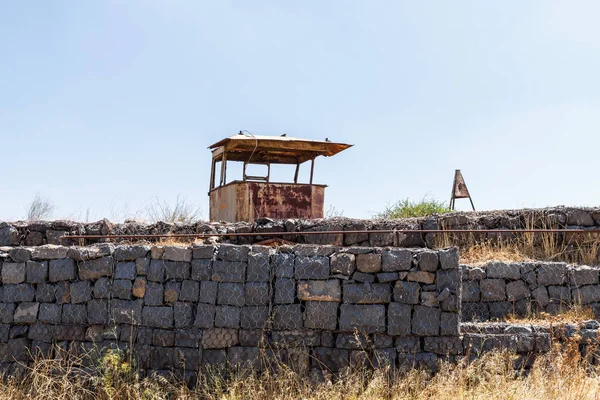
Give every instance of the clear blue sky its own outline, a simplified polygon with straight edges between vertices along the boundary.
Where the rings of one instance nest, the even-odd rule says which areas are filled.
[[[271,134],[349,142],[356,146],[335,157],[317,159],[315,181],[328,184],[325,201],[349,217],[367,217],[398,199],[428,196],[447,201],[455,168],[461,169],[478,208],[486,209],[600,204],[600,23],[600,3],[593,1],[221,1],[0,1],[0,140],[1,152],[0,219],[23,219],[27,203],[38,193],[56,203],[55,217],[83,218],[89,208],[91,219],[116,219],[140,209],[155,197],[172,202],[178,194],[201,206],[207,216],[210,153],[205,147],[244,128],[255,134]],[[468,200],[458,201],[459,208],[468,209]]]

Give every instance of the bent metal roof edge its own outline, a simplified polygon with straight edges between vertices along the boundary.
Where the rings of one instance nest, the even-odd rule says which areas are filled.
[[[209,149],[213,149],[213,153],[218,150],[228,152],[237,153],[238,157],[233,157],[229,159],[243,158],[242,154],[249,153],[254,154],[253,161],[260,161],[257,159],[262,159],[274,162],[292,162],[292,159],[302,162],[317,156],[332,156],[352,146],[349,144],[326,141],[311,140],[284,136],[242,135],[237,134],[222,140],[210,146]]]

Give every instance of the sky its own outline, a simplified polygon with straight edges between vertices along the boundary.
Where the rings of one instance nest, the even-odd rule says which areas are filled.
[[[143,0],[99,1],[0,1],[0,220],[23,220],[36,193],[56,205],[52,218],[120,220],[137,216],[157,200],[172,203],[179,196],[208,214],[209,145],[243,130],[259,135],[281,135],[349,143],[355,146],[331,158],[318,158],[315,167],[315,183],[327,183],[325,206],[348,217],[368,218],[398,200],[430,198],[448,202],[455,168],[461,169],[477,210],[567,205],[600,206],[600,26],[598,1],[354,1],[350,0],[256,1]],[[458,209],[470,209],[469,201],[457,200]]]

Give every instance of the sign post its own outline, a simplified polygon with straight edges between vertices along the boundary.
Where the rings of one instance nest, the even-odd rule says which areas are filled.
[[[455,210],[455,200],[461,198],[469,198],[473,211],[476,211],[471,197],[463,177],[460,170],[455,170],[455,174],[449,207],[451,210]]]

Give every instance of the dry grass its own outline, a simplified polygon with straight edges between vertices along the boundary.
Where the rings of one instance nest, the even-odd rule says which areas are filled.
[[[510,314],[503,318],[503,321],[511,323],[545,325],[561,325],[567,323],[577,323],[583,321],[596,319],[594,312],[590,307],[578,304],[569,304],[557,314],[552,314],[541,311],[533,311],[524,316],[514,314]]]
[[[595,265],[599,264],[600,246],[600,235],[591,233],[537,233],[530,233],[498,235],[498,237],[484,239],[482,234],[457,234],[449,233],[437,234],[435,247],[440,248],[455,246],[460,248],[461,262],[469,264],[479,264],[494,260],[505,261],[528,261],[532,260],[553,261],[562,261],[572,263]],[[536,225],[528,224],[527,229]]]
[[[383,399],[589,399],[600,398],[600,376],[596,367],[580,357],[577,343],[573,342],[561,347],[556,347],[549,353],[538,358],[529,373],[514,372],[513,367],[516,357],[507,353],[488,353],[472,363],[462,361],[457,364],[441,363],[439,372],[433,376],[426,372],[415,369],[404,373],[381,370],[373,372],[363,370],[345,373],[337,379],[330,379],[317,383],[305,376],[301,376],[282,366],[278,373],[265,373],[259,376],[248,374],[233,374],[226,378],[218,374],[200,374],[198,386],[189,390],[184,383],[172,383],[160,377],[142,379],[137,377],[128,361],[112,353],[96,366],[86,369],[76,366],[82,359],[75,357],[65,357],[49,360],[39,359],[24,378],[13,377],[0,381],[0,399],[54,399],[58,398],[81,399],[258,399],[362,399],[366,400]]]

